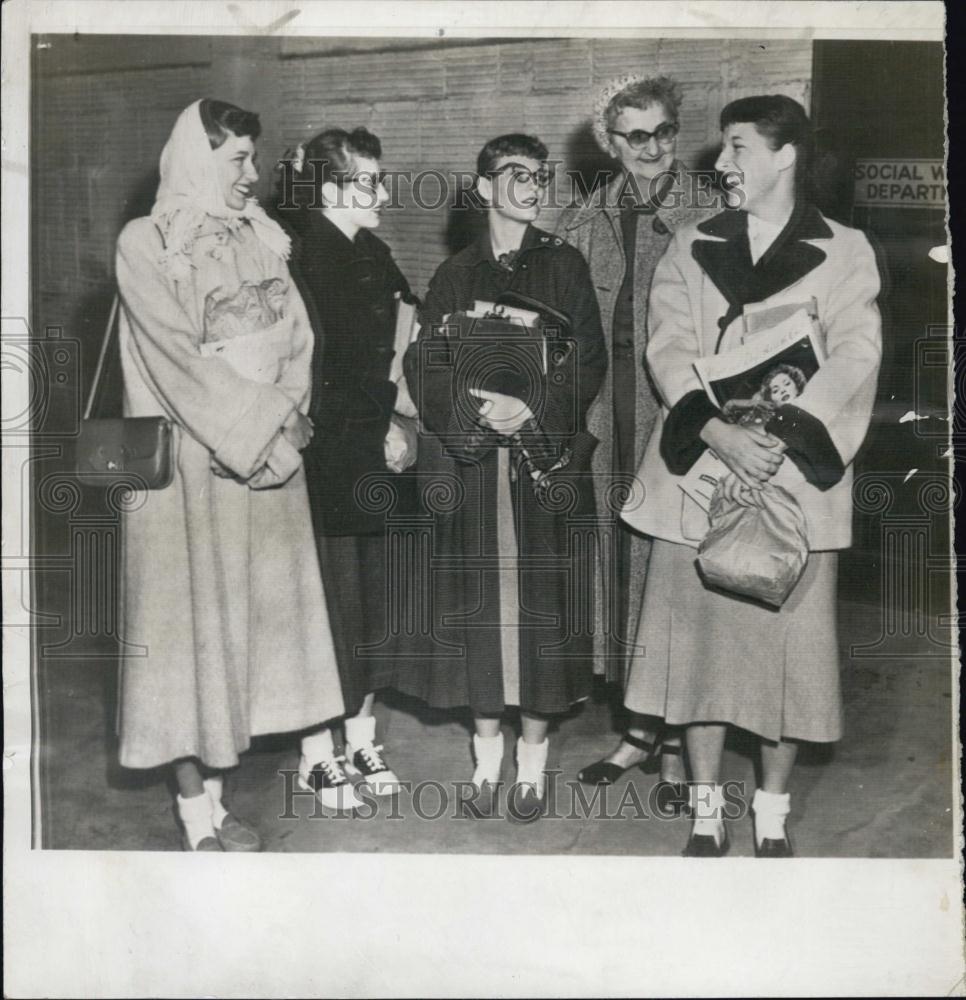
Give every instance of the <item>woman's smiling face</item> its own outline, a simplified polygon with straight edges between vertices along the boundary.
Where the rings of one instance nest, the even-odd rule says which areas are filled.
[[[676,137],[663,144],[653,136],[639,149],[633,149],[624,136],[611,134],[610,138],[612,150],[626,171],[647,182],[671,169],[676,153]],[[623,108],[611,126],[614,131],[628,133],[640,130],[653,134],[661,124],[672,123],[676,121],[659,102],[644,109],[629,107]]]
[[[767,137],[761,134],[753,123],[734,123],[727,126],[722,133],[722,150],[715,164],[715,169],[725,175],[724,182],[729,205],[753,212],[758,205],[765,201],[778,185],[783,169],[787,169],[785,146],[773,150]]]
[[[254,185],[258,178],[258,174],[255,164],[255,148],[253,140],[247,136],[240,137],[229,132],[226,140],[217,149],[213,150],[218,180],[226,205],[235,210],[243,209],[248,198],[252,197]]]

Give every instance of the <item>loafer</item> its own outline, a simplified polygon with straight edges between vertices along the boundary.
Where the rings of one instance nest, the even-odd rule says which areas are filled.
[[[697,834],[692,833],[681,856],[693,858],[715,858],[725,856],[730,846],[726,827],[724,827],[722,840],[719,845],[713,835]]]
[[[763,838],[761,845],[759,846],[755,837],[755,857],[762,858],[790,858],[795,857],[787,832],[783,838]]]
[[[183,838],[183,850],[190,852],[220,852],[224,849],[215,837],[207,836],[202,838],[193,849],[186,834]]]
[[[259,852],[262,848],[262,841],[256,830],[244,823],[229,812],[224,819],[220,828],[215,829],[217,840],[224,852]]]
[[[507,797],[507,809],[509,818],[515,822],[526,823],[532,822],[542,816],[546,806],[547,799],[546,788],[542,796],[538,795],[536,788],[532,783],[516,783],[510,787]]]
[[[487,819],[499,817],[499,792],[502,786],[502,782],[493,783],[485,779],[481,784],[475,786],[475,795],[459,802],[460,809],[458,814],[460,818],[481,819]]]

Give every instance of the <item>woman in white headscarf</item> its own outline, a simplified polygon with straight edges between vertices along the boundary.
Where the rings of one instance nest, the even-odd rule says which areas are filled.
[[[174,424],[175,474],[167,489],[143,493],[125,519],[124,600],[126,656],[123,661],[119,719],[121,764],[132,768],[174,765],[185,848],[193,850],[258,850],[260,837],[223,808],[221,771],[236,765],[255,734],[306,729],[344,712],[309,512],[301,454],[313,431],[306,414],[310,392],[311,326],[287,267],[289,239],[251,197],[256,179],[254,143],[261,131],[257,115],[207,98],[182,111],[161,156],[161,183],[152,213],[125,226],[117,246],[117,278],[122,302],[120,336],[127,416],[166,415]]]

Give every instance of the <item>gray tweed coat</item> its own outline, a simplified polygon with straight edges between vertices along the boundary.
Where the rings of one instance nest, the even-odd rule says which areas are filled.
[[[613,366],[628,363],[613,352],[613,321],[616,302],[626,269],[618,199],[627,186],[622,174],[607,186],[599,189],[584,204],[567,210],[558,221],[557,234],[579,249],[588,262],[597,297],[610,361],[603,387],[587,414],[588,430],[600,440],[592,462],[599,516],[605,525],[611,525],[614,532],[630,531],[617,517],[624,496],[616,482],[613,464],[614,414]],[[706,190],[699,201],[694,195],[683,162],[674,161],[675,181],[655,214],[639,220],[634,265],[634,339],[633,362],[639,366],[635,412],[635,468],[639,466],[659,412],[659,402],[644,363],[647,340],[647,305],[653,274],[676,229],[711,216],[717,209]],[[614,593],[613,574],[599,564],[596,594],[598,627],[595,632],[595,672],[605,674],[609,680],[623,682],[626,654],[624,643],[613,641],[616,621],[624,617],[623,640],[636,635],[651,540],[632,532],[630,581],[626,593]]]

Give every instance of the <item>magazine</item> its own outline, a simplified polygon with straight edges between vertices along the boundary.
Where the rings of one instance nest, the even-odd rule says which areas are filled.
[[[694,362],[694,368],[708,397],[722,412],[722,418],[739,425],[764,427],[779,406],[792,402],[804,389],[808,381],[823,364],[826,357],[815,303],[813,302],[757,311],[745,316],[745,331],[742,346],[726,353],[700,358]],[[709,449],[697,461],[679,483],[680,488],[707,514],[718,480],[727,472],[727,466]]]

